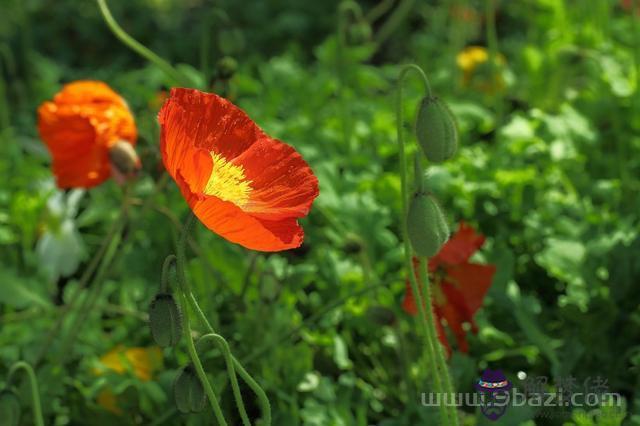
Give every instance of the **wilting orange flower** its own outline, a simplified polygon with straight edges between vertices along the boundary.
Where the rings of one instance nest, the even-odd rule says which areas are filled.
[[[450,355],[451,349],[443,325],[443,319],[455,336],[458,348],[461,352],[468,352],[468,344],[463,324],[470,323],[472,332],[477,333],[477,326],[472,318],[482,305],[483,299],[491,284],[496,270],[495,265],[485,265],[470,263],[469,258],[484,245],[485,237],[480,234],[476,234],[473,228],[461,221],[457,231],[445,244],[437,255],[429,260],[428,270],[433,291],[433,306],[436,318],[436,324],[439,339]],[[408,279],[406,285],[406,291],[402,307],[408,313],[414,316],[417,312],[417,307]],[[413,270],[418,280],[418,272]],[[413,267],[417,267],[416,258]]]
[[[41,137],[46,144],[53,158],[52,168],[59,188],[89,188],[103,183],[114,171],[127,175],[141,166],[133,148],[136,142],[137,132],[134,119],[124,100],[107,85],[98,81],[77,81],[66,85],[51,101],[44,102],[38,109],[38,128]],[[112,161],[116,163],[117,169],[112,168]]]
[[[304,233],[296,219],[306,216],[313,201],[319,192],[317,179],[303,158],[290,146],[265,134],[241,109],[219,96],[190,89],[174,88],[159,114],[161,129],[161,148],[164,165],[176,182],[190,207],[203,224],[226,239],[250,249],[265,251],[278,251],[301,246]]]

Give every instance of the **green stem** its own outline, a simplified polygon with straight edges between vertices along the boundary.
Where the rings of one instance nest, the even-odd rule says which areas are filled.
[[[431,89],[427,76],[421,68],[413,64],[403,66],[397,82],[397,100],[396,105],[397,137],[399,145],[401,181],[402,213],[402,235],[404,247],[404,257],[411,288],[417,303],[426,344],[429,364],[429,368],[433,375],[435,391],[442,395],[443,391],[444,380],[441,376],[441,371],[438,367],[436,354],[437,348],[437,337],[434,321],[429,321],[423,301],[423,296],[416,281],[412,260],[412,252],[409,241],[406,220],[408,208],[408,184],[405,145],[403,129],[403,103],[402,90],[404,80],[409,72],[413,70],[421,76],[428,96],[432,96]],[[455,415],[450,419],[451,414],[443,403],[439,407],[442,424],[449,424],[453,420],[457,426]]]
[[[190,213],[184,225],[182,234],[178,243],[177,256],[177,263],[178,281],[186,303],[188,294],[188,301],[200,320],[206,327],[210,334],[216,334],[213,328],[202,311],[185,278],[185,250],[188,239],[188,235],[195,220],[193,213]],[[264,391],[259,385],[244,368],[236,358],[231,355],[234,367],[240,376],[254,392],[258,398],[261,406],[264,424],[268,426],[271,425],[271,409],[269,401]],[[188,317],[186,310],[186,306],[182,307],[186,317]],[[188,326],[188,321],[185,322],[190,333]]]
[[[433,312],[433,300],[427,272],[428,264],[428,260],[426,257],[418,258],[419,281],[423,283],[424,293],[425,310],[427,314],[427,322],[433,337],[436,366],[446,395],[450,397],[452,403],[454,396],[454,391],[441,345],[438,338],[437,329]],[[456,406],[451,404],[448,408],[450,418],[456,426],[459,424]]]
[[[23,369],[27,374],[29,379],[31,392],[32,404],[32,408],[34,419],[36,426],[44,426],[39,392],[37,379],[33,369],[29,364],[23,361],[20,361],[13,364],[8,373],[7,386],[12,380],[13,376],[19,369]]]
[[[181,308],[184,314],[184,325],[187,336],[187,346],[188,352],[197,374],[209,399],[211,407],[220,426],[226,426],[227,424],[218,401],[215,393],[207,377],[194,345],[192,337],[192,332],[189,319],[187,299],[183,288],[178,291]]]
[[[188,87],[190,84],[190,80],[159,56],[134,39],[121,28],[112,15],[107,5],[106,0],[97,0],[98,5],[102,15],[106,23],[115,36],[119,39],[126,45],[141,56],[153,63],[166,73],[174,82]]]
[[[176,264],[177,258],[175,255],[171,254],[165,260],[163,264],[162,270],[161,281],[161,293],[168,293],[171,289],[169,276],[170,272],[170,268]]]
[[[213,340],[217,345],[221,351],[225,359],[225,364],[226,364],[234,396],[238,410],[242,419],[243,425],[247,426],[251,425],[250,421],[246,412],[236,373],[234,368],[233,357],[231,353],[226,339],[218,334],[211,333],[203,336],[199,339],[198,343],[207,341],[208,340]]]
[[[238,372],[240,376],[254,392],[258,398],[260,404],[263,417],[263,423],[268,426],[271,425],[271,407],[267,396],[263,389],[253,378],[236,358],[232,354],[232,360],[235,368]],[[196,313],[203,324],[212,335],[216,333],[201,309],[194,295],[190,292],[189,297],[192,308]]]

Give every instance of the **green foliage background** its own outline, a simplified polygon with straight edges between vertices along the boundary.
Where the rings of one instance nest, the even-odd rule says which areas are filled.
[[[402,1],[373,22],[373,38],[338,48],[338,2],[215,1],[230,19],[221,19],[207,0],[137,0],[110,4],[115,18],[132,36],[177,66],[196,87],[228,96],[269,133],[299,149],[319,178],[321,193],[304,225],[306,243],[299,250],[269,255],[248,252],[197,226],[189,255],[189,278],[208,316],[271,397],[275,425],[395,425],[434,424],[436,412],[420,406],[420,393],[429,391],[429,372],[423,370],[421,337],[415,320],[401,311],[405,275],[400,240],[400,190],[393,89],[401,63],[415,62],[427,71],[435,91],[447,101],[458,119],[462,145],[454,161],[432,168],[431,183],[452,223],[467,221],[488,238],[478,260],[497,265],[498,273],[477,319],[480,333],[470,336],[470,354],[454,353],[450,363],[458,391],[470,391],[484,367],[501,368],[516,385],[519,370],[536,377],[607,377],[610,390],[624,395],[627,406],[626,424],[640,424],[640,226],[637,213],[640,207],[640,17],[616,1],[525,0],[496,2],[497,38],[493,43],[483,1]],[[95,376],[93,369],[101,356],[116,346],[143,347],[153,344],[145,321],[148,304],[158,288],[162,260],[173,250],[187,206],[173,183],[165,180],[158,149],[158,93],[172,86],[166,75],[118,42],[103,22],[94,1],[1,0],[0,9],[0,177],[0,372],[22,358],[33,363],[41,350],[46,354],[37,369],[47,424],[210,424],[210,413],[180,417],[172,407],[171,381],[188,358],[185,349],[165,352],[164,367],[151,382],[142,382],[131,374]],[[43,348],[50,329],[117,214],[122,191],[111,181],[91,191],[62,193],[55,189],[48,153],[36,134],[36,107],[74,79],[102,79],[125,97],[136,117],[144,172],[134,186],[135,204],[123,245],[109,274],[106,289],[64,362],[57,362],[59,338]],[[506,60],[495,70],[505,82],[504,90],[486,93],[464,84],[455,56],[467,45],[493,46]],[[547,419],[536,407],[509,409],[501,424],[582,425],[621,424],[617,416],[597,416],[577,410]],[[238,422],[220,354],[212,350],[205,355],[205,367],[223,391],[222,404],[233,425]],[[126,413],[118,418],[96,404],[96,395],[108,386],[126,404]],[[423,87],[410,78],[405,101],[407,135]],[[240,66],[229,80],[220,80],[216,64],[225,55],[235,58]],[[22,383],[23,425],[31,424],[27,386]],[[464,424],[488,424],[479,412],[465,411]],[[409,11],[390,31],[387,24],[401,6]],[[385,5],[369,0],[360,2],[365,14]],[[477,14],[464,20],[458,12],[466,7]],[[260,415],[255,402],[248,402],[252,415]],[[382,43],[374,42],[385,30],[391,33]]]

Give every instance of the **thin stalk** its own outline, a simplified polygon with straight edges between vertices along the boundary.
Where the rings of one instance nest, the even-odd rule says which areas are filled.
[[[44,426],[44,422],[42,414],[41,404],[37,378],[31,365],[23,361],[20,361],[13,364],[8,373],[7,384],[11,382],[14,375],[19,369],[23,369],[27,373],[29,380],[31,392],[32,408],[33,415],[36,426]]]
[[[271,425],[271,407],[267,396],[262,388],[235,357],[231,354],[234,366],[240,376],[254,392],[258,398],[260,404],[263,417],[263,423],[268,426]],[[212,335],[216,333],[201,309],[194,295],[190,293],[189,302],[203,324]]]
[[[106,23],[115,36],[127,46],[144,58],[153,63],[166,73],[175,83],[186,86],[190,86],[190,80],[181,73],[176,70],[173,66],[149,49],[137,41],[133,38],[121,28],[112,15],[107,5],[106,0],[97,0],[100,11]]]
[[[246,411],[243,400],[234,366],[233,357],[231,353],[226,339],[218,334],[212,333],[202,336],[197,343],[208,341],[206,340],[212,340],[218,347],[222,353],[225,359],[225,363],[227,367],[228,373],[237,407],[241,417],[244,426],[250,426],[251,424]]]
[[[168,255],[163,264],[162,270],[161,281],[161,292],[166,293],[170,291],[170,285],[169,274],[171,266],[175,264],[177,260],[177,256],[173,255]]]
[[[194,345],[193,340],[191,336],[192,332],[189,319],[187,299],[183,288],[178,291],[181,308],[184,313],[184,327],[186,332],[188,352],[197,374],[209,399],[211,407],[218,423],[222,426],[226,426],[227,424],[218,401],[215,393],[207,377]]]
[[[421,68],[413,64],[403,66],[397,82],[397,100],[396,104],[397,136],[399,145],[401,182],[402,212],[402,235],[404,247],[404,257],[411,288],[417,303],[424,335],[426,343],[429,367],[433,374],[436,392],[442,394],[443,390],[448,393],[449,389],[444,388],[446,381],[441,376],[441,370],[438,365],[436,353],[438,349],[437,337],[434,322],[429,320],[423,301],[423,296],[416,281],[412,259],[412,252],[409,241],[406,220],[408,208],[408,184],[405,145],[403,127],[403,102],[402,91],[404,79],[411,70],[417,72],[422,78],[427,96],[432,96],[431,88],[427,76]],[[458,425],[457,412],[449,410],[443,403],[439,407],[441,420],[445,424],[452,424]],[[429,308],[432,301],[429,299]]]
[[[418,258],[419,281],[423,283],[424,293],[424,298],[427,316],[427,321],[433,335],[434,349],[436,357],[436,367],[440,376],[446,394],[453,398],[453,388],[451,379],[448,370],[443,352],[437,334],[437,329],[433,312],[433,307],[431,289],[427,272],[428,260],[426,257]],[[451,405],[450,410],[450,417],[456,426],[458,425],[457,412],[455,405]]]
[[[183,227],[183,231],[178,243],[177,256],[177,265],[178,280],[182,293],[181,301],[184,302],[182,308],[186,319],[185,326],[190,336],[190,331],[186,306],[187,302],[191,305],[192,309],[206,327],[210,334],[216,334],[215,331],[204,314],[190,288],[185,275],[185,248],[188,240],[188,236],[195,220],[193,213],[190,213]],[[258,398],[262,411],[264,424],[268,426],[271,425],[271,409],[269,401],[264,391],[245,369],[235,357],[231,355],[233,366],[240,376],[254,392]],[[194,348],[194,353],[197,358],[197,353]],[[193,344],[190,338],[188,340]]]

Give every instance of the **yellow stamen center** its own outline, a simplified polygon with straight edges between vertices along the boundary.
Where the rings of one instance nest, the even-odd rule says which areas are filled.
[[[240,207],[245,206],[249,200],[250,193],[252,189],[251,186],[252,181],[246,179],[243,166],[236,165],[229,162],[217,153],[211,152],[213,164],[211,175],[204,189],[204,194],[215,196],[225,201],[229,201]]]

